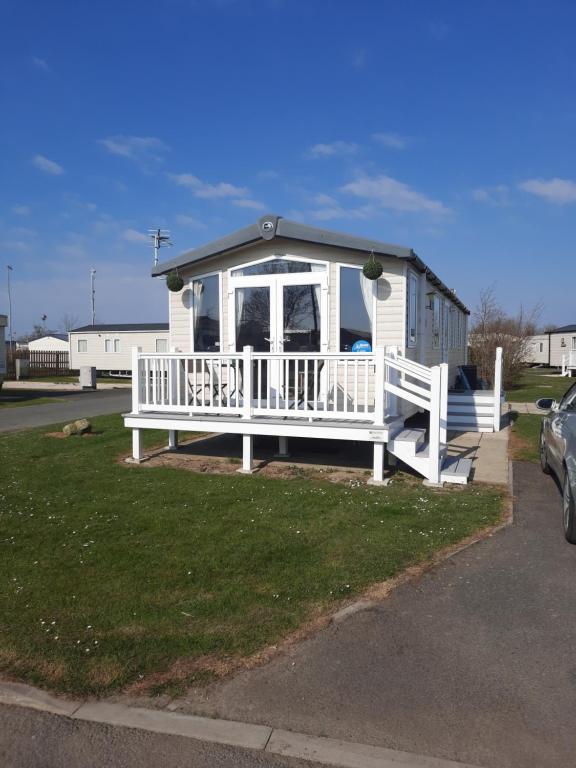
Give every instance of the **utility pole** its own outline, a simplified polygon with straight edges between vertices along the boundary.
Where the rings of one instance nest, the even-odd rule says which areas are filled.
[[[152,246],[154,250],[154,266],[158,265],[159,257],[159,251],[161,247],[168,246],[172,246],[169,230],[155,229],[148,229],[149,235],[152,241]]]
[[[11,289],[11,273],[13,269],[11,265],[7,265],[7,284],[8,296],[9,318],[9,332],[10,348],[11,354],[13,351],[13,335],[12,312]]]
[[[91,291],[91,324],[95,326],[95,279],[96,271],[95,267],[90,269]]]

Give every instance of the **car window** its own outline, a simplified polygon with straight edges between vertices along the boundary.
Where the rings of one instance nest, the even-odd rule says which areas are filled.
[[[560,411],[568,411],[572,412],[576,411],[576,385],[573,385],[564,396],[561,402],[560,407]]]

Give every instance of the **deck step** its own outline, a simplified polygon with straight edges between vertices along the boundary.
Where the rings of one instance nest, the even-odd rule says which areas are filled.
[[[461,484],[467,484],[472,466],[472,460],[468,458],[461,458],[452,456],[448,456],[444,461],[442,466],[440,478],[442,482]]]
[[[424,429],[414,428],[416,429],[403,429],[394,436],[390,442],[393,444],[398,444],[400,448],[406,451],[410,451],[415,454],[419,446],[424,442],[426,435],[426,430]],[[393,447],[389,448],[393,451]]]

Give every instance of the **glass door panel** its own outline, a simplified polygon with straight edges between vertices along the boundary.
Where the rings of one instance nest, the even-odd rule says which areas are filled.
[[[236,349],[241,352],[244,346],[252,346],[256,352],[270,352],[271,309],[270,292],[270,286],[257,287],[237,287],[235,293],[235,311]]]
[[[303,353],[310,352],[319,352],[321,339],[320,284],[309,284],[305,285],[283,285],[282,307],[283,325],[282,334],[283,344],[282,351],[287,352]]]

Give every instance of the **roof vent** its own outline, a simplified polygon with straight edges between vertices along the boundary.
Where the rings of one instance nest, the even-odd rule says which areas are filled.
[[[261,234],[262,238],[266,240],[272,240],[276,235],[276,233],[279,216],[275,215],[264,215],[259,221],[259,227]]]

